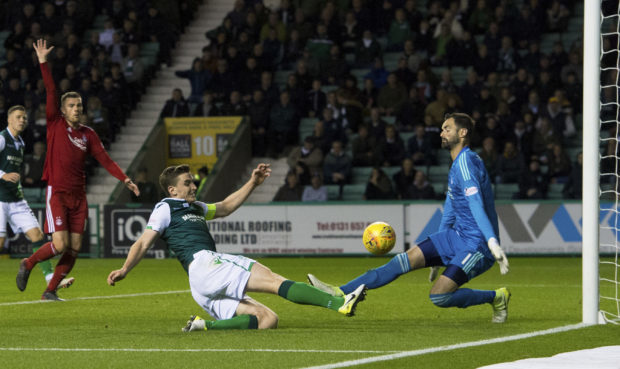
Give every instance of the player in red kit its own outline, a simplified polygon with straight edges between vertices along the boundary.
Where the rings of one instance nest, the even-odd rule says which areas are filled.
[[[81,247],[88,211],[85,184],[85,162],[87,155],[91,155],[111,174],[123,182],[129,190],[139,195],[138,187],[108,155],[94,130],[79,123],[83,108],[81,96],[76,92],[67,92],[61,96],[59,111],[56,88],[46,59],[54,46],[48,48],[45,40],[39,39],[33,46],[38,57],[47,95],[46,109],[47,129],[47,152],[42,179],[47,181],[45,231],[52,234],[52,241],[45,244],[29,257],[21,261],[16,280],[18,289],[22,291],[26,288],[30,271],[38,262],[49,259],[59,254],[63,254],[55,269],[54,275],[41,299],[46,300],[60,300],[55,292],[59,283],[71,270]]]

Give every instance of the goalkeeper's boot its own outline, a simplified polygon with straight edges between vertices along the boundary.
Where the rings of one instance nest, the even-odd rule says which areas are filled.
[[[58,284],[57,289],[57,290],[63,288],[68,288],[74,283],[75,279],[74,277],[69,277],[71,278],[65,278]]]
[[[186,326],[182,328],[182,332],[187,332],[203,330],[207,330],[206,323],[205,325],[205,320],[200,317],[196,315],[194,315],[190,317],[190,318],[187,322]]]
[[[507,320],[508,310],[508,305],[511,295],[510,291],[505,287],[503,287],[495,291],[496,295],[492,303],[493,309],[493,314],[492,323],[503,323]]]
[[[367,289],[363,283],[355,290],[351,293],[344,296],[344,302],[342,306],[337,311],[347,316],[352,316],[354,315],[357,304],[365,299]]]
[[[307,278],[310,284],[320,290],[329,294],[333,296],[340,297],[344,297],[345,295],[342,290],[338,287],[330,285],[321,281],[315,276],[311,274],[307,274]]]
[[[41,297],[41,300],[56,301],[66,301],[63,299],[59,298],[56,292],[54,291],[45,291]]]
[[[26,263],[26,259],[22,259],[20,263],[18,273],[16,277],[16,282],[17,286],[20,291],[24,291],[26,288],[28,282],[29,276],[31,271],[27,269]]]

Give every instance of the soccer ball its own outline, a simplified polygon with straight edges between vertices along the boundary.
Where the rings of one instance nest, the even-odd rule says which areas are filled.
[[[363,234],[363,241],[364,245],[369,252],[376,255],[382,255],[391,251],[395,244],[396,240],[396,235],[394,230],[388,223],[382,222],[376,222],[367,226]]]

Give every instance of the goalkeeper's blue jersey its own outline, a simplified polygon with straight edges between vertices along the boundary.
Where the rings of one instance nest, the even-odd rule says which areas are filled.
[[[444,212],[439,231],[444,231],[450,228],[455,229],[463,243],[457,247],[463,250],[480,251],[492,258],[487,246],[487,241],[494,236],[499,241],[498,219],[494,203],[494,196],[490,179],[482,160],[476,153],[466,146],[461,151],[453,163],[449,172],[448,183],[448,191],[444,207]]]

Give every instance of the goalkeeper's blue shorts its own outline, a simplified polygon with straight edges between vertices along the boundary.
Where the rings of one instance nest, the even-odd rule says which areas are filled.
[[[493,265],[495,261],[490,252],[482,252],[481,247],[468,247],[455,230],[449,229],[450,230],[434,233],[418,245],[424,255],[427,267],[432,266],[447,266],[444,274],[456,282],[460,285],[485,272]],[[482,247],[486,248],[486,244]]]

